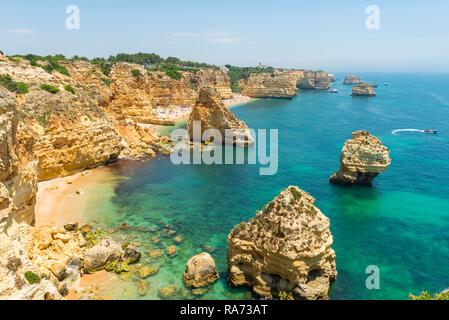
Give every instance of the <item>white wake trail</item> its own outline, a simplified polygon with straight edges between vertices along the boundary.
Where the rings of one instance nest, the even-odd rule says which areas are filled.
[[[409,128],[411,129],[396,129],[392,131],[393,136],[394,135],[397,135],[397,133],[404,132],[419,132],[424,133],[425,131],[426,130],[415,129]]]

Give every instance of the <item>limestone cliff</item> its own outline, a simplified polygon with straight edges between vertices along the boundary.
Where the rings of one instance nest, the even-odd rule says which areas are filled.
[[[226,72],[220,70],[208,69],[204,69],[197,72],[195,76],[196,80],[197,87],[200,89],[205,86],[214,87],[220,95],[222,99],[232,99],[233,95],[230,85],[230,81],[229,77]]]
[[[229,283],[235,286],[250,286],[257,295],[267,298],[285,298],[284,294],[290,298],[314,300],[327,298],[330,285],[335,279],[337,274],[336,269],[335,254],[331,247],[333,240],[330,230],[330,222],[314,204],[315,200],[312,196],[296,187],[291,186],[283,191],[250,220],[239,224],[231,231],[228,237],[228,261]]]
[[[378,175],[386,170],[391,163],[390,154],[389,149],[383,145],[380,140],[366,131],[357,131],[352,134],[352,139],[346,141],[343,147],[340,160],[340,170],[332,175],[330,179],[332,183],[351,185],[356,184],[367,185],[371,185],[373,181]]]
[[[201,129],[200,133],[201,137],[205,131],[209,129],[216,129],[222,134],[222,142],[226,144],[247,145],[253,143],[252,137],[246,124],[235,116],[232,112],[227,109],[221,99],[217,91],[212,87],[202,87],[199,94],[199,98],[190,115],[188,126],[189,135],[192,140],[195,138],[194,131],[194,124],[197,123],[201,124]],[[233,136],[226,135],[227,130],[231,132]]]
[[[328,90],[331,86],[332,80],[328,73],[321,71],[305,71],[302,77],[298,78],[297,84],[298,88],[303,89],[326,90]]]
[[[9,223],[11,219],[21,222],[34,223],[34,207],[36,199],[37,185],[37,162],[32,151],[34,143],[33,137],[29,129],[19,122],[19,118],[15,96],[4,88],[0,86],[0,230],[4,223]]]
[[[239,84],[242,89],[242,93],[247,96],[254,98],[293,98],[297,93],[296,83],[298,78],[298,76],[289,72],[275,72],[273,73],[257,73],[251,74],[247,80]]]
[[[375,96],[376,94],[374,87],[372,85],[364,83],[360,84],[358,84],[353,86],[352,89],[352,96]]]

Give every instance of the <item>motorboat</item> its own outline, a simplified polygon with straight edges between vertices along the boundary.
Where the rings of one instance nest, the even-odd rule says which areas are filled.
[[[437,134],[437,130],[433,129],[427,129],[423,130],[424,133]]]
[[[338,90],[334,88],[332,88],[328,90],[328,92],[333,93],[338,93]]]

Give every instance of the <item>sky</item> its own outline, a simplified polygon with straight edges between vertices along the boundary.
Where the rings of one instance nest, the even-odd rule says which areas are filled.
[[[164,57],[173,56],[188,60],[224,65],[254,66],[260,63],[277,67],[319,69],[334,71],[415,71],[449,72],[449,0],[418,1],[414,0],[326,1],[279,0],[275,1],[233,0],[220,1],[208,0],[122,1],[88,0],[8,1],[0,0],[0,50],[7,54],[19,54],[32,53],[42,55],[61,53],[67,56],[78,55],[92,57],[107,56],[121,52],[154,52]],[[69,30],[66,26],[66,9],[67,5],[77,5],[80,11],[80,30]],[[365,12],[368,5],[376,5],[379,9],[379,29],[368,29],[365,22],[370,15]]]

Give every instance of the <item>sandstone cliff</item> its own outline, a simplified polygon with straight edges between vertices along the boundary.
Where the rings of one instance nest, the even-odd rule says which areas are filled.
[[[286,298],[285,296],[298,299],[306,299],[310,300],[327,298],[330,284],[335,280],[337,274],[335,260],[335,254],[331,247],[333,240],[329,227],[331,223],[314,204],[315,200],[312,196],[296,187],[289,187],[283,191],[261,211],[257,213],[255,217],[234,227],[228,237],[228,261],[229,283],[235,286],[250,286],[257,295],[267,298]]]
[[[14,95],[0,86],[0,229],[12,219],[22,222],[34,223],[34,207],[36,199],[37,185],[37,162],[32,152],[34,143],[34,139],[29,129],[19,122],[19,118],[17,106]]]
[[[242,93],[247,96],[254,98],[293,98],[297,93],[296,83],[298,78],[298,76],[289,72],[275,72],[273,73],[263,73],[251,74],[247,80],[239,83],[242,89]]]
[[[375,96],[376,94],[374,87],[372,85],[364,83],[360,84],[358,84],[353,86],[352,89],[352,96]]]
[[[302,77],[298,78],[297,84],[298,88],[303,89],[326,90],[328,90],[331,86],[332,80],[328,73],[321,71],[305,71]]]
[[[221,97],[223,99],[232,99],[233,95],[230,85],[230,81],[229,76],[225,72],[221,70],[208,69],[204,69],[197,72],[195,78],[196,76],[196,83],[198,88],[200,89],[203,87],[214,87]]]
[[[222,142],[226,144],[247,145],[253,143],[252,137],[246,124],[235,116],[232,112],[227,109],[221,99],[217,91],[212,87],[201,87],[198,101],[194,107],[190,116],[188,126],[189,135],[192,140],[195,138],[194,133],[194,126],[195,122],[201,124],[201,136],[207,129],[216,129],[222,134]],[[231,132],[233,136],[227,136],[226,133],[227,130]]]
[[[343,147],[340,162],[340,170],[332,175],[330,179],[332,183],[351,185],[355,184],[370,185],[376,177],[387,169],[391,162],[389,149],[382,144],[381,141],[366,131],[357,131],[352,134],[352,139],[346,141]]]

